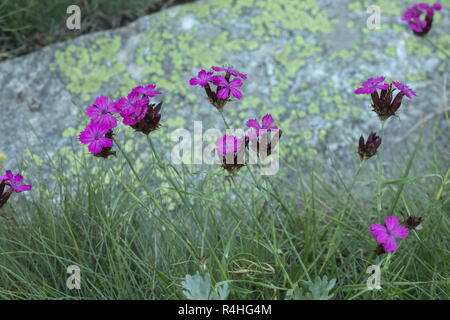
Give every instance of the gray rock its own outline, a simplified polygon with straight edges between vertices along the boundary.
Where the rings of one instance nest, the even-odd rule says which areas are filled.
[[[370,110],[368,97],[356,97],[353,92],[359,83],[369,77],[382,75],[408,83],[418,93],[418,97],[404,102],[399,112],[400,119],[390,119],[385,128],[394,139],[387,151],[395,149],[405,136],[424,116],[445,110],[442,83],[449,70],[446,58],[427,42],[414,36],[399,18],[404,8],[400,1],[380,1],[383,25],[379,31],[366,28],[367,11],[361,1],[236,0],[230,3],[220,0],[201,1],[172,8],[140,19],[123,28],[86,35],[67,42],[53,45],[31,54],[0,63],[0,93],[1,101],[0,152],[7,155],[7,166],[21,166],[15,162],[23,156],[25,146],[36,154],[54,156],[63,146],[76,145],[77,131],[65,131],[69,128],[79,129],[87,121],[82,116],[85,107],[98,95],[106,95],[114,99],[126,94],[135,84],[156,83],[164,93],[163,128],[155,137],[168,148],[173,145],[169,138],[171,132],[179,127],[192,128],[194,120],[202,120],[204,129],[211,127],[224,128],[218,113],[207,101],[200,87],[190,87],[188,81],[201,69],[216,65],[229,64],[250,75],[244,88],[245,99],[228,104],[223,111],[234,127],[243,127],[247,118],[260,118],[267,112],[271,112],[284,132],[282,156],[289,158],[301,156],[313,157],[324,150],[332,152],[342,159],[353,157],[357,138],[363,133],[365,137],[373,130],[380,131],[380,122]],[[441,11],[428,38],[443,48],[450,49],[450,21]]]

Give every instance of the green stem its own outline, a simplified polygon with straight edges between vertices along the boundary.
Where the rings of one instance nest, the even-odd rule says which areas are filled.
[[[382,197],[383,199],[382,190],[382,183],[384,175],[384,144],[385,146],[384,135],[385,121],[382,121],[381,134],[381,156],[379,153],[378,156],[377,162],[379,167],[378,170],[379,172],[377,180],[378,205],[377,208],[378,208],[378,212],[381,212],[382,208]]]
[[[141,179],[138,173],[134,167],[130,159],[126,153],[124,151],[121,146],[117,141],[117,140],[113,138],[114,143],[116,144],[119,150],[124,157],[134,175],[139,182],[144,188],[146,192],[150,197],[155,205],[161,213],[165,211],[164,210],[158,202],[155,197],[150,191],[145,184]]]
[[[444,186],[445,186],[450,176],[450,167],[449,167],[443,179],[440,187],[435,197],[436,202],[438,200],[439,200],[444,190]]]

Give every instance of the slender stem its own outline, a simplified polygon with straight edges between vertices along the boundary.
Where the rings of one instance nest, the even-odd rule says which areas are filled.
[[[382,209],[382,182],[384,174],[384,144],[385,146],[384,135],[385,121],[382,121],[381,132],[381,156],[379,153],[377,161],[379,167],[378,170],[379,171],[377,179],[377,186],[378,200],[378,204],[377,208],[380,213]]]
[[[142,182],[139,175],[135,169],[131,161],[128,156],[124,151],[121,146],[115,138],[112,138],[114,142],[117,146],[119,150],[122,154],[126,160],[130,168],[138,181],[142,183]]]
[[[450,167],[449,167],[443,179],[440,187],[435,197],[436,202],[438,200],[439,200],[444,190],[444,186],[445,186],[450,176]]]
[[[161,160],[161,158],[159,154],[157,152],[154,145],[152,140],[149,135],[146,135],[147,140],[149,143],[151,149],[157,161],[160,168],[165,168],[164,164]]]
[[[218,110],[220,114],[227,129],[230,129],[230,127],[225,118],[223,114],[223,111],[222,110]]]
[[[160,212],[164,212],[164,210],[158,202],[155,197],[150,191],[140,177],[138,173],[134,167],[130,159],[126,153],[124,151],[121,146],[117,141],[117,140],[113,138],[114,143],[116,144],[119,150],[126,160],[131,170],[136,178],[143,187],[154,203]]]

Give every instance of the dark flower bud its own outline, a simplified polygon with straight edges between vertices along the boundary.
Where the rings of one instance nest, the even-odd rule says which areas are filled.
[[[364,138],[362,135],[359,140],[358,152],[359,156],[360,154],[361,160],[366,160],[375,155],[377,151],[377,150],[381,144],[381,139],[380,137],[375,134],[377,133],[372,132],[368,137],[366,142],[364,142]]]
[[[420,229],[420,225],[423,219],[422,217],[410,216],[403,222],[403,224],[404,226],[411,230]]]
[[[2,180],[0,184],[0,197],[1,197],[4,191],[6,185],[5,181]]]
[[[153,131],[157,130],[160,126],[160,122],[161,116],[160,111],[162,106],[162,102],[158,103],[160,104],[150,104],[148,107],[147,113],[146,113],[145,117],[135,124],[130,126],[133,128],[137,131],[139,131],[147,135]]]
[[[12,189],[9,189],[7,192],[0,196],[0,208],[2,208],[6,203],[10,197],[13,191]]]

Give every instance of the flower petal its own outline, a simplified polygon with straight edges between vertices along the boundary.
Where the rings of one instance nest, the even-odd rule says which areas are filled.
[[[386,252],[395,252],[393,251],[397,250],[398,246],[395,239],[392,237],[388,237],[384,243],[382,243],[383,247]]]
[[[385,218],[384,222],[387,229],[390,232],[396,228],[396,227],[400,225],[400,221],[396,217],[392,216],[389,216]]]
[[[270,126],[274,121],[274,120],[271,114],[266,114],[262,119],[262,127],[266,129],[268,129]]]
[[[382,244],[386,242],[390,237],[385,227],[379,224],[372,224],[369,229],[371,233],[374,237],[377,242]]]
[[[217,96],[218,98],[223,100],[228,99],[229,95],[229,88],[223,88],[218,91]]]
[[[261,127],[258,121],[259,120],[254,119],[250,119],[246,122],[246,126],[249,127],[257,129],[260,129]]]
[[[230,89],[233,96],[237,99],[242,99],[243,95],[242,92],[232,87]]]

